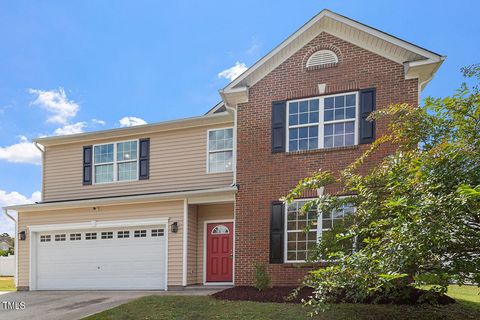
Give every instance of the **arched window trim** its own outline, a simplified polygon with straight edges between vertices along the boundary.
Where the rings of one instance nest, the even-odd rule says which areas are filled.
[[[334,51],[326,49],[323,49],[316,51],[312,54],[311,54],[306,63],[306,67],[309,68],[319,66],[325,66],[338,63],[339,60],[337,55]],[[320,55],[324,55],[324,57],[319,57]]]
[[[230,231],[228,227],[224,225],[218,225],[214,227],[211,232],[212,235],[221,234],[230,234]]]

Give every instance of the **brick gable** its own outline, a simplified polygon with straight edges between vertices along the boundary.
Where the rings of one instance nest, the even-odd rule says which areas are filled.
[[[284,195],[302,178],[319,169],[330,170],[336,172],[344,168],[364,152],[369,145],[363,145],[326,150],[307,151],[292,153],[271,153],[271,101],[319,96],[318,84],[323,83],[327,84],[326,93],[336,93],[372,87],[377,87],[377,109],[389,104],[406,102],[414,105],[418,103],[418,83],[416,79],[405,80],[403,66],[326,33],[322,33],[249,89],[249,102],[238,106],[237,151],[237,182],[240,186],[236,201],[236,248],[235,285],[252,285],[254,280],[254,265],[259,262],[267,264],[273,285],[287,285],[296,284],[309,268],[297,268],[289,264],[269,265],[269,241],[270,203]],[[339,62],[334,67],[306,69],[305,64],[310,54],[323,47],[332,50],[339,56]],[[393,151],[393,146],[385,146],[375,155],[377,159]],[[379,122],[377,126],[377,138],[386,131],[386,122]],[[333,186],[325,191],[331,193],[341,192],[341,186]],[[375,165],[376,161],[372,160],[361,169],[365,171]]]

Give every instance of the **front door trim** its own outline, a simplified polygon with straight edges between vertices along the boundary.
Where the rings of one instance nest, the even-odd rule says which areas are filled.
[[[235,224],[234,219],[223,219],[219,220],[204,220],[204,228],[203,251],[203,285],[234,285],[235,269]],[[232,282],[206,282],[207,262],[207,225],[212,223],[233,223],[233,254],[232,269],[233,267],[232,274]]]

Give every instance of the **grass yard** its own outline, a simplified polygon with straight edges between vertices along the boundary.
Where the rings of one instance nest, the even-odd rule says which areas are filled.
[[[308,319],[308,310],[300,305],[288,304],[229,301],[217,300],[211,297],[191,296],[148,296],[86,318],[90,320],[117,319],[121,320],[136,319],[225,319],[233,320],[238,319],[253,319],[257,320],[268,319],[282,320],[291,319]],[[449,295],[459,300],[459,303],[441,307],[425,306],[403,306],[385,305],[345,304],[335,305],[328,311],[313,318],[326,320],[343,319],[371,320],[384,319],[416,319],[420,320],[447,319],[480,319],[480,296],[478,296],[478,288],[452,286]]]
[[[13,277],[0,277],[0,291],[15,291],[16,289],[14,283]]]

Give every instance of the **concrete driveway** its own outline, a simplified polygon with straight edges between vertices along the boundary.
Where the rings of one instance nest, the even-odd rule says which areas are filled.
[[[219,290],[187,290],[174,292],[170,291],[166,292],[158,291],[43,291],[21,292],[12,292],[0,294],[0,319],[19,320],[29,320],[33,319],[40,320],[62,320],[79,319],[114,307],[125,303],[134,299],[149,295],[205,295],[214,293]],[[25,306],[24,310],[5,310],[9,307],[15,306],[20,309],[20,302],[24,302]],[[9,303],[8,307],[5,302]]]

